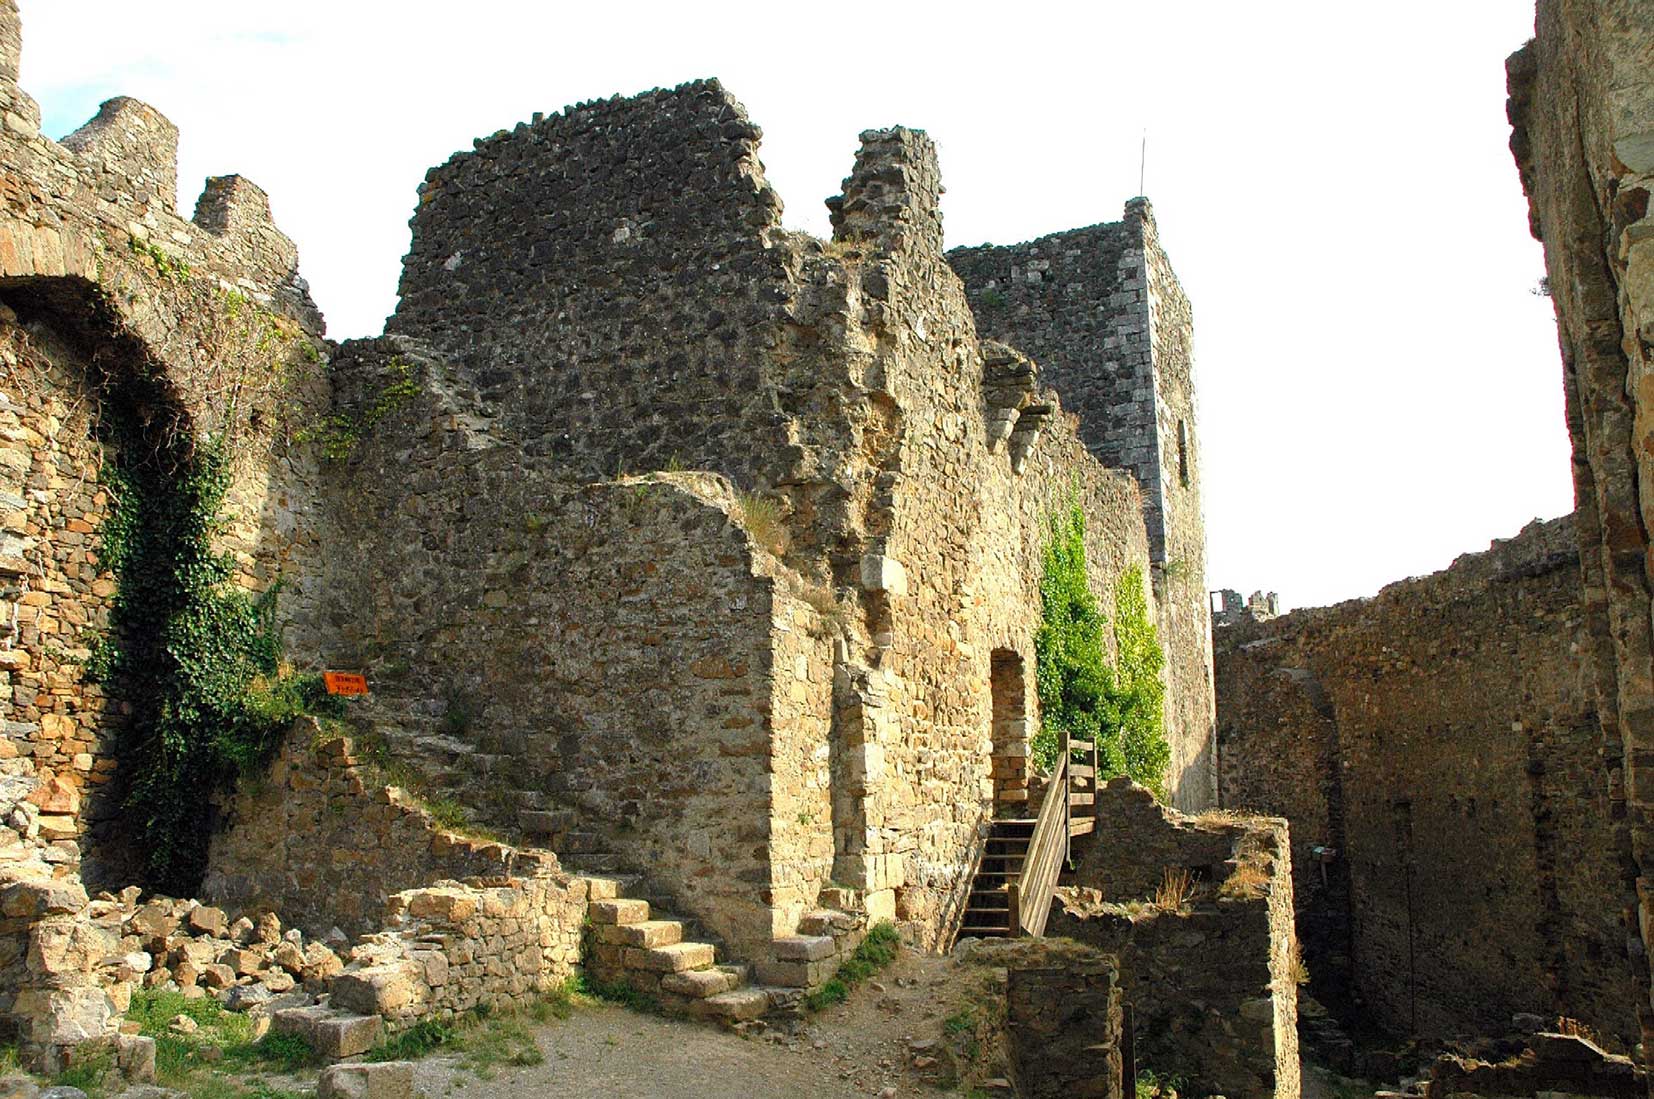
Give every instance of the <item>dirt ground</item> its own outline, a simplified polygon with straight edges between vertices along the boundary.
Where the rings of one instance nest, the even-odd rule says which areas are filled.
[[[949,960],[906,954],[855,992],[849,1002],[821,1011],[790,1033],[774,1028],[744,1037],[703,1024],[675,1021],[598,1003],[578,1008],[571,1017],[534,1027],[534,1036],[545,1062],[527,1067],[496,1067],[487,1080],[462,1067],[457,1059],[435,1055],[419,1063],[417,1082],[429,1099],[485,1099],[537,1095],[615,1099],[737,1096],[743,1099],[886,1097],[932,1095],[958,1073],[972,1091],[993,1066],[953,1060],[943,1023],[952,1017],[951,1045],[971,1046],[964,1020],[980,1008],[982,988],[993,976],[981,967],[954,966]],[[1009,1096],[1010,1091],[992,1087],[980,1094]]]

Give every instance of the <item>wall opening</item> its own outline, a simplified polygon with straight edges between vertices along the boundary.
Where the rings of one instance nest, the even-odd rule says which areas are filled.
[[[992,742],[993,746],[992,771],[996,815],[1019,815],[1026,811],[1028,799],[1028,761],[1030,730],[1027,699],[1028,685],[1023,657],[1013,649],[994,649],[991,655]]]
[[[1185,488],[1189,487],[1190,481],[1188,457],[1188,443],[1186,422],[1181,420],[1177,423],[1177,450],[1179,477],[1181,486]]]

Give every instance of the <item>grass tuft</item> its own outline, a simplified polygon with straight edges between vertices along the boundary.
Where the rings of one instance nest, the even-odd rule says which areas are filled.
[[[810,1011],[815,1012],[844,1001],[855,986],[891,964],[899,953],[900,937],[894,925],[888,921],[882,921],[870,928],[862,942],[831,978],[805,998],[805,1006]]]

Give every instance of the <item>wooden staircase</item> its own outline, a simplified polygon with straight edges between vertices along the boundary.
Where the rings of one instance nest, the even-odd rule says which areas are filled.
[[[1042,936],[1057,879],[1069,855],[1070,839],[1095,831],[1098,755],[1095,742],[1068,741],[1064,736],[1039,814],[1036,818],[995,819],[992,823],[981,862],[974,878],[958,935],[982,937]]]
[[[1034,817],[993,820],[983,857],[975,877],[959,932],[959,936],[1004,937],[1011,935],[1008,885],[1020,877],[1036,823]]]

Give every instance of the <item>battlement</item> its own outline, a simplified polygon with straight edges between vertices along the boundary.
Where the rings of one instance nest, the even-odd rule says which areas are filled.
[[[827,200],[835,241],[877,243],[886,248],[901,248],[911,239],[914,244],[940,252],[943,243],[940,198],[944,190],[935,145],[924,131],[897,127],[862,132],[861,143],[851,175],[843,181],[843,193]]]
[[[130,97],[117,97],[104,102],[94,118],[62,140],[63,146],[111,173],[125,178],[140,203],[147,204],[149,192],[168,212],[176,212],[178,143],[179,133],[176,126],[156,109]]]

